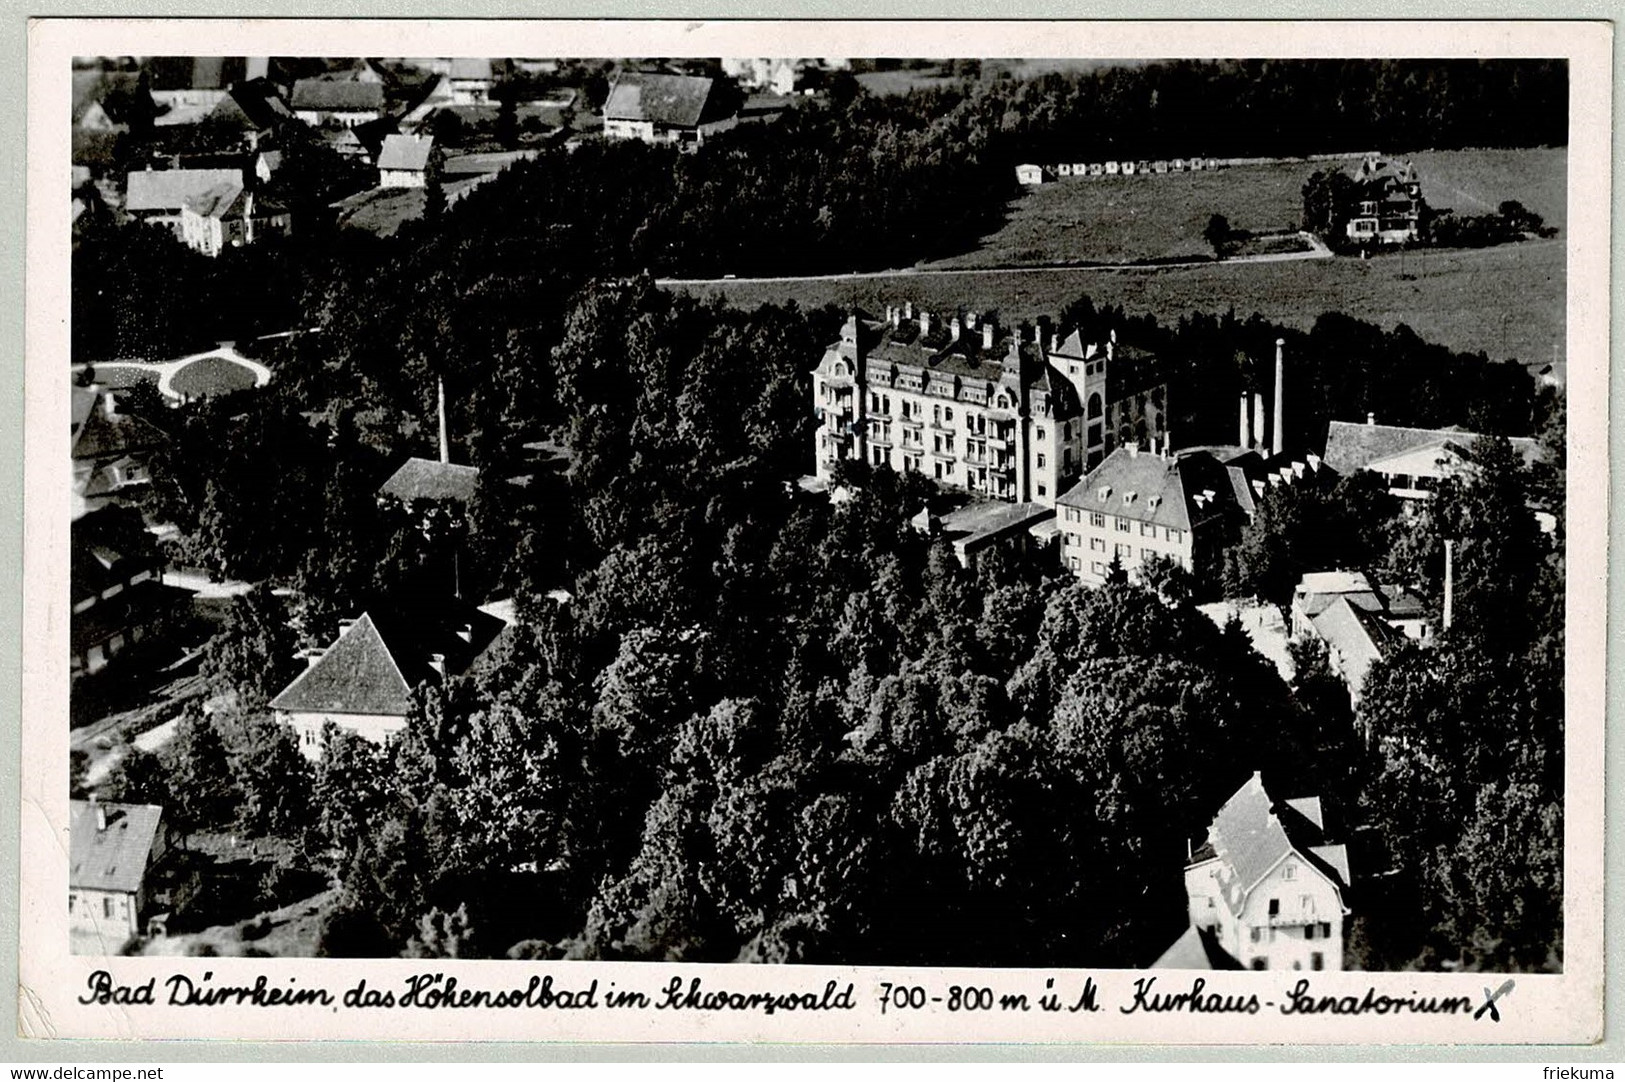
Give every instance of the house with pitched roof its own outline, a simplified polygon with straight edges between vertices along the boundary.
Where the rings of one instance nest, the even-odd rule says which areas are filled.
[[[1411,162],[1402,163],[1371,156],[1362,160],[1353,173],[1354,188],[1351,214],[1345,226],[1347,239],[1361,245],[1406,243],[1418,239],[1424,204],[1419,176]]]
[[[73,464],[73,515],[77,518],[94,509],[111,503],[139,504],[150,487],[151,479],[148,462],[150,455],[168,443],[168,435],[141,417],[121,411],[112,391],[97,391],[95,405],[89,409],[73,437],[70,451]]]
[[[1267,791],[1257,771],[1221,807],[1210,825],[1205,843],[1192,853],[1184,874],[1191,926],[1155,964],[1155,968],[1242,968],[1262,970],[1341,971],[1350,873],[1346,846],[1327,842],[1324,810],[1319,796],[1276,801]]]
[[[1432,638],[1423,604],[1413,593],[1399,585],[1375,586],[1363,572],[1339,570],[1305,574],[1295,590],[1291,608],[1292,633],[1297,638],[1314,637],[1326,643],[1330,664],[1349,687],[1351,703],[1357,706],[1367,672],[1374,663],[1392,656],[1409,639],[1425,642]]]
[[[324,729],[329,722],[379,744],[405,729],[412,707],[413,693],[421,684],[461,673],[488,647],[505,626],[502,621],[463,603],[416,599],[408,603],[375,605],[355,620],[342,622],[338,639],[324,651],[307,656],[308,667],[269,703],[278,720],[293,727],[303,755],[319,761],[324,747]]]
[[[411,456],[380,486],[379,495],[409,506],[418,501],[455,504],[465,509],[473,500],[480,471],[475,467]]]
[[[421,188],[426,186],[434,148],[434,137],[397,134],[385,136],[377,161],[380,188]]]
[[[183,241],[183,213],[188,200],[197,198],[224,185],[236,184],[241,187],[245,179],[240,168],[143,170],[128,173],[126,179],[125,211],[132,218],[143,223],[167,226]]]
[[[200,194],[188,197],[183,205],[181,220],[181,240],[194,250],[213,258],[228,248],[247,246],[269,236],[286,234],[291,231],[291,213],[269,201],[257,202],[254,191],[245,187],[239,180],[217,185]]]
[[[1375,416],[1369,414],[1365,424],[1331,420],[1327,430],[1325,464],[1344,477],[1362,470],[1376,473],[1384,479],[1391,495],[1404,500],[1428,499],[1440,481],[1452,470],[1472,463],[1471,447],[1480,435],[1457,427],[1427,429],[1377,424]],[[1527,438],[1512,438],[1508,441],[1528,466],[1540,457],[1538,441]]]
[[[71,948],[74,954],[114,955],[141,932],[153,896],[149,883],[153,869],[168,849],[163,809],[157,805],[105,803],[92,798],[70,801],[68,901]]]
[[[1206,574],[1243,522],[1226,465],[1208,450],[1142,451],[1132,444],[1117,449],[1057,501],[1062,566],[1090,585],[1104,585],[1114,562],[1133,579],[1151,558],[1165,558],[1196,574]]]
[[[603,110],[604,134],[609,139],[636,139],[649,143],[699,144],[705,135],[721,129],[734,119],[726,113],[711,77],[628,71],[620,73],[611,88]]]
[[[1086,343],[1078,330],[1068,335],[1003,330],[993,317],[961,312],[947,321],[907,304],[888,307],[883,320],[854,311],[812,374],[815,413],[821,422],[814,434],[816,479],[828,483],[841,459],[852,459],[928,475],[942,485],[995,499],[1053,507],[1059,494],[1115,446],[1134,440],[1156,440],[1164,433],[1167,401],[1154,356],[1116,344],[1114,333],[1103,343]]]
[[[351,128],[380,119],[385,109],[385,88],[381,82],[325,77],[298,79],[293,86],[290,105],[297,118],[314,128]]]
[[[70,532],[70,673],[75,676],[95,673],[106,667],[115,656],[144,639],[150,629],[166,615],[171,603],[162,584],[162,561],[154,547],[117,547],[88,527],[98,516],[92,515],[75,522]]]
[[[484,105],[488,103],[495,80],[491,62],[488,58],[459,57],[451,59],[448,77],[453,105]]]

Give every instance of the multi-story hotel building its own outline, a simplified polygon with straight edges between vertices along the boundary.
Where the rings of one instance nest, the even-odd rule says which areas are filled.
[[[1167,426],[1167,393],[1152,355],[1117,345],[1114,332],[1103,344],[1086,344],[1077,329],[1066,335],[1004,330],[971,312],[944,322],[908,304],[888,308],[884,320],[853,314],[812,375],[815,408],[821,420],[816,435],[816,475],[827,483],[837,462],[847,458],[924,474],[940,483],[996,499],[1053,506],[1058,496],[1120,445],[1161,440]]]

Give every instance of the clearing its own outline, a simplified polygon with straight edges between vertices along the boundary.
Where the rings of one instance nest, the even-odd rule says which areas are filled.
[[[1213,251],[1201,235],[1211,215],[1222,214],[1235,229],[1256,233],[1294,232],[1300,227],[1302,186],[1311,173],[1339,163],[1295,161],[1265,164],[1229,166],[1216,171],[1058,179],[1025,191],[1008,205],[1005,225],[979,242],[977,248],[921,267],[988,268],[1027,264],[1150,261],[1210,258]],[[1566,223],[1566,147],[1500,150],[1429,151],[1406,156],[1415,163],[1422,179],[1424,196],[1434,208],[1473,214],[1493,212],[1502,200],[1517,200],[1561,230]]]

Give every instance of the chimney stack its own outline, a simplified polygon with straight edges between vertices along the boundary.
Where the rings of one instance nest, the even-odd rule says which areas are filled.
[[[961,331],[961,323],[960,318],[956,315],[949,323],[950,342],[958,342]]]
[[[1274,403],[1272,437],[1272,454],[1279,457],[1283,452],[1283,405],[1284,339],[1278,338],[1276,342]]]
[[[95,818],[97,832],[104,832],[107,828],[106,808],[98,800],[96,792],[92,790],[88,795],[88,799]]]
[[[1446,539],[1444,543],[1445,556],[1443,615],[1443,629],[1447,632],[1451,627],[1453,620],[1453,597],[1454,593],[1453,582],[1453,540]]]
[[[1251,448],[1251,438],[1249,422],[1250,418],[1249,413],[1248,395],[1244,390],[1240,396],[1240,404],[1238,434],[1239,445],[1244,450]]]
[[[902,311],[902,319],[911,321],[914,317],[913,305],[911,300],[903,302]]]
[[[995,327],[993,323],[985,320],[982,324],[982,347],[984,351],[991,352],[994,347]]]
[[[439,448],[440,462],[444,464],[449,463],[449,452],[447,428],[445,394],[443,376],[437,380],[438,415],[439,425]]]
[[[1266,422],[1264,402],[1262,395],[1255,392],[1252,397],[1253,403],[1253,417],[1252,421],[1254,446],[1262,452],[1267,445],[1265,438],[1265,426]]]
[[[1366,422],[1366,426],[1376,426],[1376,420],[1374,412],[1368,412]]]
[[[918,320],[920,335],[923,338],[929,334],[931,329],[931,317],[930,313],[922,309],[919,314]]]

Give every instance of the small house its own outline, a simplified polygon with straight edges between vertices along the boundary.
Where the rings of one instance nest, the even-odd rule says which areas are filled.
[[[1104,169],[1103,164],[1098,163],[1091,163],[1088,167],[1088,172],[1091,177],[1098,177],[1103,175]]]
[[[1109,161],[1104,164],[1104,174],[1110,176],[1118,176],[1121,172],[1121,163],[1114,161]]]
[[[426,186],[434,145],[433,137],[392,134],[385,138],[378,158],[379,188],[422,188]]]
[[[628,71],[617,76],[604,106],[604,135],[611,139],[636,139],[649,143],[663,143],[697,146],[705,135],[719,131],[736,121],[727,111],[711,77]]]
[[[86,955],[115,955],[143,930],[142,921],[153,899],[149,880],[152,870],[168,849],[162,807],[156,805],[104,803],[92,798],[70,801],[69,826],[68,910],[72,953]]]
[[[1055,167],[1057,176],[1062,177],[1071,177],[1073,174],[1073,166],[1068,163],[1061,163]]]
[[[1033,186],[1042,184],[1043,180],[1042,170],[1040,166],[1035,164],[1022,164],[1016,166],[1016,175],[1019,184]]]
[[[381,83],[329,78],[299,79],[294,85],[291,97],[291,108],[298,119],[313,127],[334,128],[350,128],[381,119],[385,105],[385,89]]]
[[[453,105],[484,105],[489,102],[494,84],[492,64],[488,58],[458,57],[451,60],[448,75],[449,85]]]
[[[145,170],[128,173],[126,177],[125,211],[131,218],[144,223],[166,226],[179,238],[183,239],[183,212],[187,202],[223,185],[242,185],[243,175],[241,168]]]
[[[248,246],[270,235],[286,235],[291,229],[291,215],[284,209],[268,202],[257,205],[254,192],[244,188],[239,180],[223,183],[188,199],[183,206],[180,238],[192,249],[212,258],[229,248]]]

